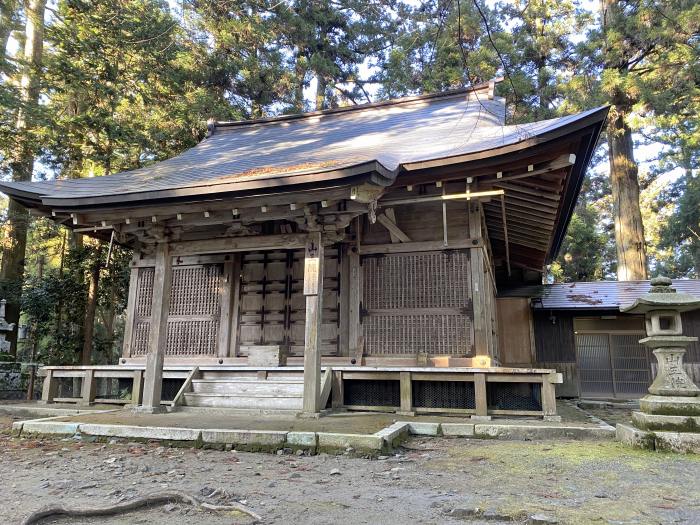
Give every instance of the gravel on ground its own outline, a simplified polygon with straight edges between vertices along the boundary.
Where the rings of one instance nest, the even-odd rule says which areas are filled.
[[[0,523],[20,523],[25,516],[45,505],[109,506],[154,492],[181,491],[220,505],[238,501],[263,517],[264,523],[372,523],[392,524],[421,523],[560,523],[564,524],[615,523],[700,523],[700,457],[632,450],[613,442],[552,440],[527,442],[433,438],[412,438],[397,454],[377,459],[355,457],[352,449],[341,455],[300,456],[295,454],[271,454],[161,447],[159,443],[87,443],[75,438],[59,439],[13,438],[9,433],[12,417],[0,417],[1,483]],[[42,523],[116,524],[139,523],[161,525],[190,522],[218,524],[249,523],[253,520],[241,513],[211,511],[182,504],[168,504],[119,516],[77,519],[53,518]]]

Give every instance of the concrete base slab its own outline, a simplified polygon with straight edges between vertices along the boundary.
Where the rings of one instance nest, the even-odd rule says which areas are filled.
[[[476,422],[487,422],[492,420],[492,416],[485,415],[471,415],[469,420]]]

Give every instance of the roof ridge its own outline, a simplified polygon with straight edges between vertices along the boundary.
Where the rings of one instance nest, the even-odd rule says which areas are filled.
[[[436,99],[445,99],[471,93],[484,92],[490,93],[494,88],[495,84],[501,82],[502,78],[497,78],[487,82],[483,82],[473,86],[447,90],[439,92],[403,97],[381,101],[308,112],[247,120],[216,122],[218,121],[210,121],[209,127],[211,135],[219,128],[234,128],[262,124],[275,123],[299,120],[321,116],[348,113],[417,102]]]

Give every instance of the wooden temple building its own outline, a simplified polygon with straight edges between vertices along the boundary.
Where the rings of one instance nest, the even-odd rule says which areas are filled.
[[[312,414],[328,408],[464,413],[479,416],[518,414],[556,417],[555,386],[562,378],[555,370],[512,366],[511,344],[526,321],[498,308],[499,288],[541,282],[544,267],[557,255],[608,108],[534,123],[505,125],[505,100],[495,96],[493,82],[469,89],[310,113],[249,121],[212,123],[207,138],[179,156],[128,172],[95,178],[0,184],[2,191],[32,211],[78,230],[134,248],[122,360],[112,366],[45,367],[43,400],[93,402],[97,380],[115,378],[131,381],[131,402],[147,411],[159,409],[163,404],[293,410]],[[59,392],[62,378],[81,378],[83,387],[67,399]]]

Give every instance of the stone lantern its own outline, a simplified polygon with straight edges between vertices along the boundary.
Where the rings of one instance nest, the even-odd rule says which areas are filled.
[[[7,323],[5,318],[6,300],[2,299],[0,302],[0,353],[9,353],[11,348],[11,343],[8,341],[6,341],[6,335],[14,329],[14,323]]]
[[[700,308],[700,299],[689,294],[679,293],[672,287],[672,281],[662,276],[651,280],[651,290],[637,299],[631,306],[621,308],[621,312],[644,314],[647,336],[638,342],[651,349],[659,364],[656,377],[649,389],[649,393],[640,400],[640,410],[632,413],[634,427],[622,428],[622,440],[649,448],[669,448],[678,451],[700,451],[700,390],[688,376],[682,365],[687,346],[699,338],[683,336],[681,313]],[[620,437],[622,427],[626,425],[618,425],[618,437]],[[682,436],[670,435],[672,433],[689,433]]]

